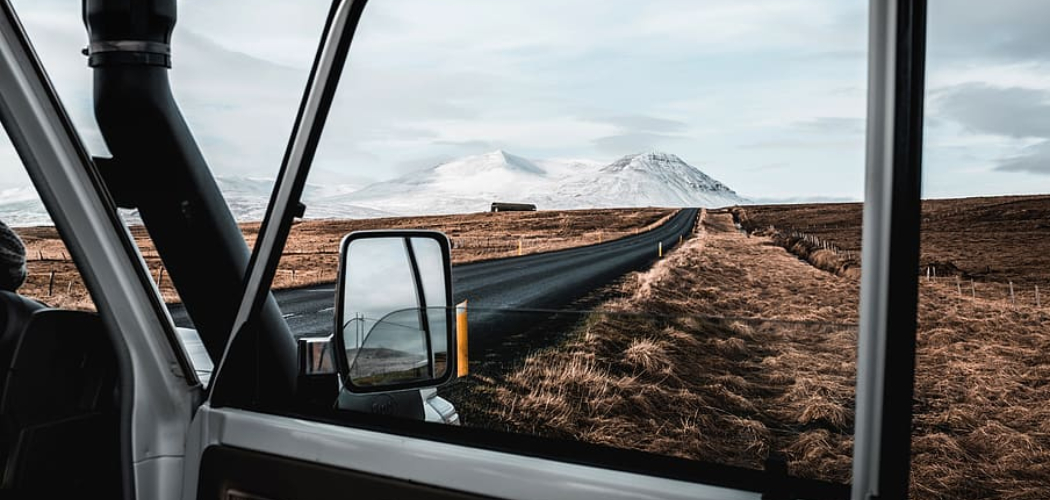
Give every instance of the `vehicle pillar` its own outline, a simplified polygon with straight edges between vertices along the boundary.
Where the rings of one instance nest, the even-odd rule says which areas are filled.
[[[91,43],[85,52],[94,74],[94,110],[98,125],[112,158],[96,160],[111,194],[120,207],[136,209],[171,279],[213,362],[218,365],[225,351],[239,303],[250,256],[249,249],[172,94],[169,79],[173,56],[169,45],[177,17],[176,0],[83,0],[83,15]],[[295,343],[272,295],[267,299],[252,336],[257,345],[254,371],[259,374],[257,386],[266,388],[249,396],[256,402],[283,401],[292,396],[296,378]]]

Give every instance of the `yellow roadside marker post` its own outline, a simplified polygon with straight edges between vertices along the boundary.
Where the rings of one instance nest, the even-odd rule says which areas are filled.
[[[519,239],[518,252],[518,256],[522,256],[523,254],[523,240],[521,239]]]
[[[463,377],[469,374],[468,339],[467,306],[466,300],[456,306],[457,342],[457,377]]]
[[[658,245],[658,257],[662,258],[663,254],[662,246],[662,242],[659,242]]]

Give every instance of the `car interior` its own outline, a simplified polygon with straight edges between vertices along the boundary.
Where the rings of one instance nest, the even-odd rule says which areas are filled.
[[[104,498],[117,498],[121,493],[119,391],[117,356],[100,318],[94,313],[53,309],[10,292],[0,292],[0,384],[0,495],[4,498],[38,498],[62,491],[90,491]],[[55,491],[43,492],[29,485],[54,484]],[[58,484],[52,480],[56,477],[64,478]]]

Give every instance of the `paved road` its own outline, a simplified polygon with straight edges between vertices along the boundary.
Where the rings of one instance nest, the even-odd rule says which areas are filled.
[[[511,313],[506,309],[551,309],[564,307],[595,289],[612,281],[626,273],[647,267],[658,258],[658,243],[662,243],[665,252],[677,244],[681,235],[687,235],[693,229],[698,209],[684,209],[665,224],[651,231],[601,244],[547,253],[453,266],[453,285],[455,302],[469,300],[470,336],[470,352],[481,355],[498,346],[504,337],[525,331],[533,323],[543,320],[545,316],[537,313]],[[297,335],[327,335],[332,331],[334,295],[333,284],[298,289],[276,291],[275,296],[293,333]],[[172,306],[172,314],[178,326],[192,326],[181,306]]]

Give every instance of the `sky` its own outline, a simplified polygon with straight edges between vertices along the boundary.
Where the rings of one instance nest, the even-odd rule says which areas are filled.
[[[314,183],[360,185],[405,175],[453,158],[500,149],[530,158],[583,158],[610,162],[626,154],[655,149],[675,154],[744,195],[756,201],[831,201],[863,199],[866,92],[867,1],[857,0],[444,0],[372,0],[365,10],[310,180]],[[930,0],[924,164],[925,197],[1050,193],[1050,2],[1039,0]],[[273,177],[278,169],[329,5],[327,0],[182,0],[173,43],[173,89],[213,171],[223,176]],[[91,73],[80,51],[86,41],[78,0],[12,0],[55,85],[93,155],[107,155],[91,111]],[[0,191],[29,184],[9,144],[0,139]]]

